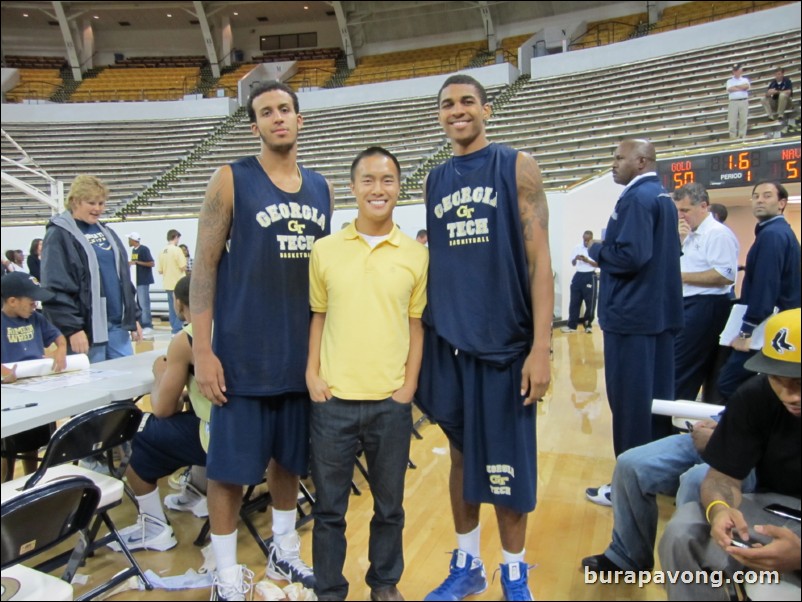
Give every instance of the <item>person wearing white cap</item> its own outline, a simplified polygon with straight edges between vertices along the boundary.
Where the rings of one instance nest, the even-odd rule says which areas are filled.
[[[151,305],[149,289],[154,280],[152,272],[155,262],[150,250],[147,246],[141,244],[141,235],[137,232],[132,232],[127,235],[129,245],[132,249],[129,265],[136,266],[136,280],[137,300],[140,306],[142,313],[140,322],[143,329],[143,335],[152,334],[152,324]]]

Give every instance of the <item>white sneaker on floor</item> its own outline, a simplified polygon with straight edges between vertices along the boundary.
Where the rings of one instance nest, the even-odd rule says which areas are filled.
[[[168,524],[156,518],[146,514],[140,514],[135,524],[119,530],[119,534],[130,551],[143,549],[159,551],[166,551],[178,545],[172,527]],[[117,552],[123,550],[117,541],[108,543],[108,547]]]
[[[282,537],[278,544],[275,540],[269,544],[269,553],[266,571],[266,575],[269,579],[278,580],[284,580],[290,583],[300,582],[306,589],[315,589],[315,580],[313,570],[300,557],[300,540],[298,535],[295,531]]]
[[[210,600],[245,601],[252,588],[254,573],[248,569],[245,565],[235,565],[225,569],[216,571],[213,582]]]
[[[571,328],[567,326],[564,326],[559,330],[563,333],[575,333],[578,331],[574,328]]]
[[[588,500],[599,505],[606,506],[612,506],[611,497],[611,484],[606,484],[596,488],[586,488],[586,496]]]
[[[196,488],[190,483],[186,483],[181,493],[168,495],[164,499],[164,505],[169,509],[182,512],[192,512],[197,518],[204,518],[208,516],[207,498]]]

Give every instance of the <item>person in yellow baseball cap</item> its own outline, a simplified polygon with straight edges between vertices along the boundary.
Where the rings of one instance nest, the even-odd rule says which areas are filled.
[[[789,378],[800,379],[800,361],[802,357],[802,309],[798,308],[781,312],[773,316],[766,322],[765,339],[761,352],[755,355],[744,364],[746,368],[755,372]]]
[[[802,375],[799,370],[802,347],[802,311],[798,308],[777,313],[767,321],[763,349],[744,364],[748,370],[760,373],[740,386],[729,402],[701,457],[710,467],[700,489],[701,503],[689,503],[680,507],[667,526],[658,548],[663,571],[703,569],[722,575],[750,569],[778,571],[783,592],[774,588],[758,595],[748,586],[745,593],[753,599],[799,599],[802,550],[800,535],[800,499],[802,495],[802,427],[800,408],[802,400]],[[713,581],[707,583],[667,584],[668,600],[718,599]],[[757,480],[756,493],[742,494],[742,483],[753,470]]]

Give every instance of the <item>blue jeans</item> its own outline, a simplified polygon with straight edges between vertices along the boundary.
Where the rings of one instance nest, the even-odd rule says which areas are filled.
[[[312,403],[311,432],[311,468],[317,499],[313,507],[314,520],[313,539],[313,563],[316,580],[316,592],[319,599],[346,600],[349,585],[342,573],[346,554],[345,520],[354,468],[355,457],[361,442],[367,463],[370,489],[374,498],[374,513],[370,524],[369,557],[370,566],[366,578],[367,584],[373,589],[397,585],[404,568],[402,533],[404,525],[403,495],[412,424],[411,404],[401,404],[389,398],[381,401],[348,401],[332,398],[326,403]]]
[[[150,285],[148,284],[137,286],[137,298],[141,311],[140,325],[144,328],[152,328],[151,305],[149,290]]]
[[[94,363],[133,355],[133,347],[131,342],[130,333],[119,325],[108,324],[108,342],[104,343],[91,344],[88,355],[90,363]]]
[[[699,488],[707,473],[709,467],[703,462],[693,443],[691,435],[682,434],[668,437],[629,450],[618,457],[612,481],[611,499],[614,513],[614,524],[612,540],[604,555],[621,568],[627,570],[651,570],[654,565],[654,550],[658,518],[656,494],[676,495],[676,506],[691,502],[698,502],[700,498]],[[753,491],[755,486],[754,471],[743,482],[743,492]]]
[[[175,310],[174,303],[174,291],[166,290],[168,301],[169,321],[171,326],[171,330],[172,334],[176,334],[180,332],[183,326],[183,323]]]

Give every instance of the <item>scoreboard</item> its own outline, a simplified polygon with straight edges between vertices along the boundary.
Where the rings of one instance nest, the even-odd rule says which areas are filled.
[[[800,181],[800,142],[794,142],[789,144],[748,149],[662,160],[657,160],[657,170],[663,186],[670,192],[690,182],[699,182],[708,190],[733,187],[752,186],[762,180],[770,180],[785,183]]]

